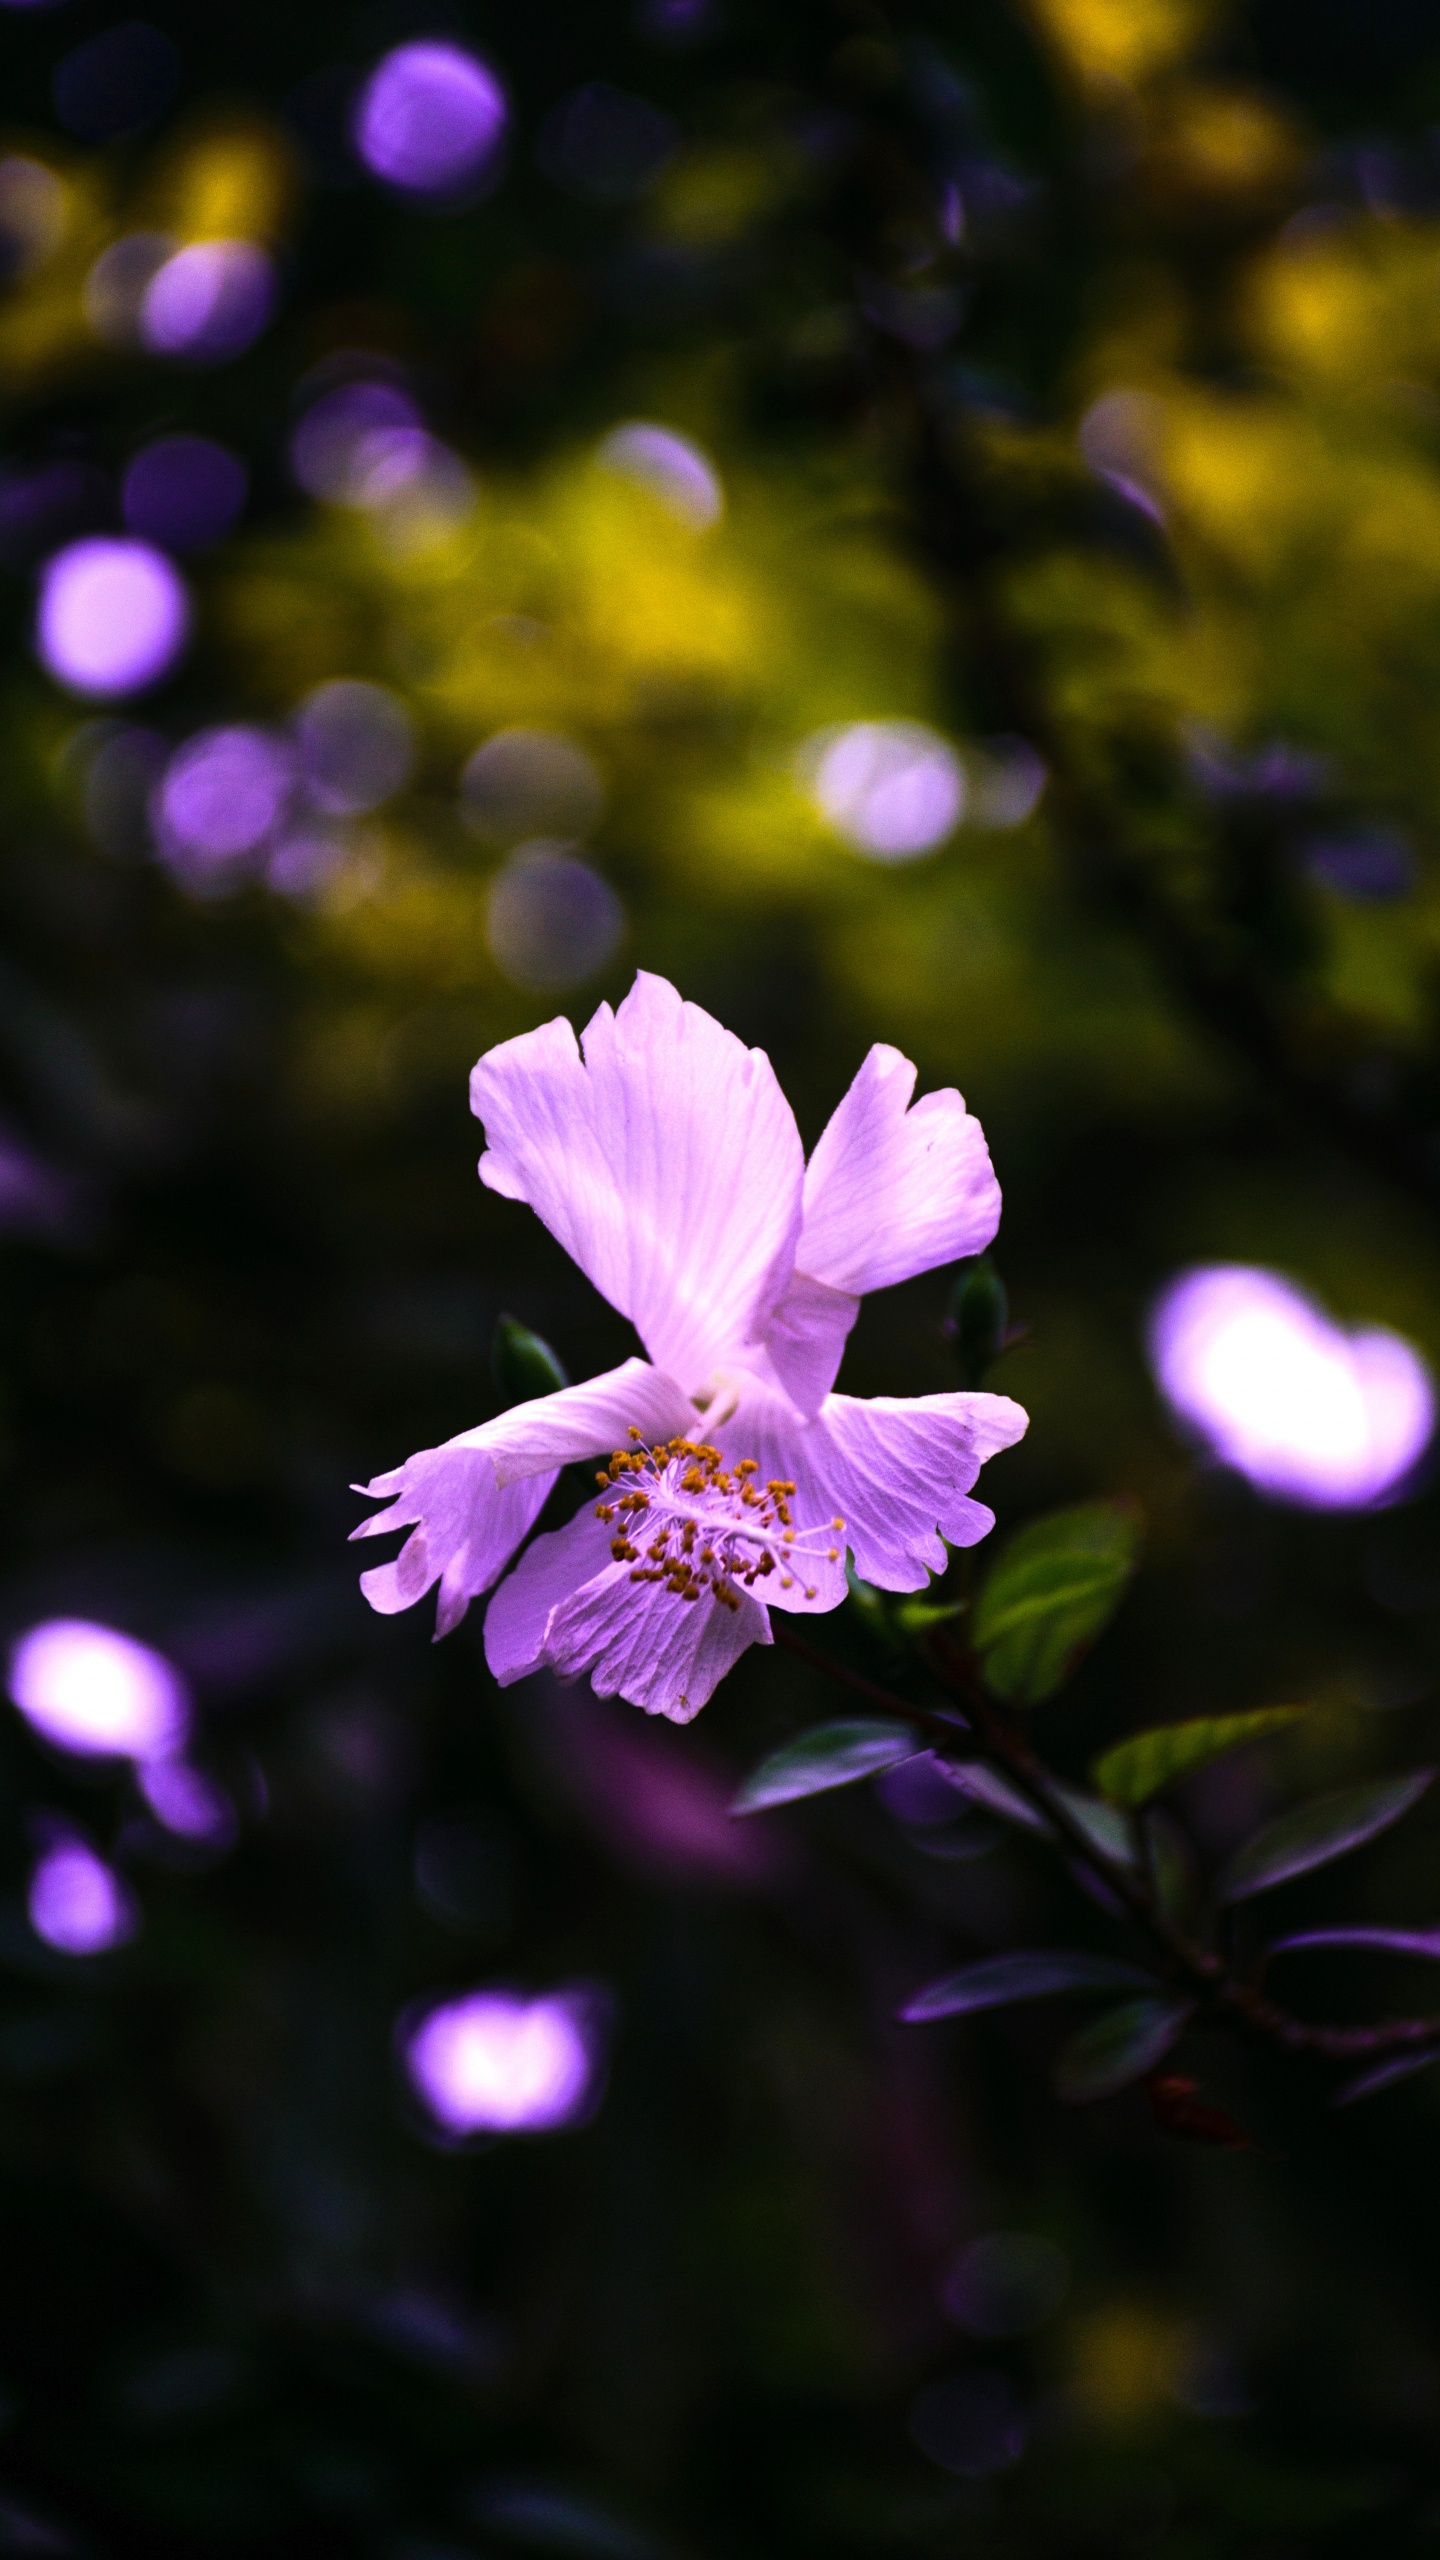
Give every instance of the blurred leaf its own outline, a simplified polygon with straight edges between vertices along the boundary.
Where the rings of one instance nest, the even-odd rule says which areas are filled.
[[[963,1794],[995,1816],[1042,1837],[1057,1837],[1049,1819],[1001,1773],[982,1761],[945,1761],[946,1774]],[[1127,1866],[1136,1864],[1136,1852],[1126,1820],[1115,1808],[1084,1791],[1051,1780],[1053,1792],[1101,1855]]]
[[[1156,1996],[1136,1999],[1107,2012],[1070,2039],[1059,2058],[1055,2075],[1058,2094],[1069,2103],[1085,2103],[1109,2096],[1142,2077],[1172,2048],[1193,2012],[1193,2003],[1169,1997]]]
[[[1103,1502],[1076,1506],[1030,1524],[1013,1538],[987,1578],[974,1612],[974,1640],[989,1686],[999,1694],[1033,1705],[1060,1687],[1078,1654],[1100,1634],[1116,1608],[1137,1560],[1140,1523],[1129,1507]]]
[[[888,1596],[859,1577],[847,1560],[846,1575],[851,1606],[868,1633],[891,1652],[895,1649],[895,1629]]]
[[[502,1314],[497,1321],[491,1343],[490,1364],[495,1385],[507,1407],[551,1394],[571,1383],[551,1346],[508,1314]]]
[[[741,1787],[730,1808],[735,1815],[746,1814],[854,1783],[915,1755],[923,1747],[915,1730],[894,1720],[839,1720],[811,1728],[768,1756]]]
[[[666,2552],[651,2536],[638,2530],[592,2500],[536,2482],[502,2482],[475,2488],[464,2501],[473,2520],[527,2549],[573,2555],[575,2560],[666,2560]]]
[[[903,2021],[914,2023],[1020,2002],[1061,1992],[1126,1988],[1151,1982],[1152,1977],[1131,1964],[1078,1951],[1062,1949],[1022,1951],[980,1960],[944,1976],[915,1994],[898,2013]]]
[[[1434,1771],[1424,1770],[1402,1778],[1372,1782],[1328,1794],[1296,1808],[1265,1827],[1235,1852],[1222,1873],[1217,1890],[1221,1902],[1235,1903],[1336,1858],[1373,1837],[1407,1812],[1428,1788]]]
[[[1302,1707],[1279,1707],[1220,1717],[1195,1719],[1142,1732],[1111,1748],[1092,1765],[1091,1775],[1098,1789],[1114,1803],[1135,1809],[1145,1804],[1157,1792],[1227,1752],[1293,1724],[1307,1711]]]
[[[1200,1880],[1193,1846],[1180,1825],[1161,1808],[1152,1808],[1143,1818],[1143,1840],[1150,1879],[1162,1912],[1177,1926],[1188,1931],[1196,1925],[1200,1910]]]
[[[903,1600],[893,1613],[893,1624],[902,1635],[912,1638],[922,1636],[935,1626],[951,1621],[967,1612],[970,1603],[962,1598],[945,1603],[932,1603],[917,1599]]]
[[[1355,2103],[1440,2062],[1440,2043],[1429,2049],[1390,2057],[1379,2064],[1371,2066],[1341,2085],[1331,2096],[1330,2105],[1337,2108]]]
[[[1350,1947],[1394,1952],[1440,1962],[1440,1929],[1412,1930],[1379,1926],[1341,1926],[1297,1933],[1274,1942],[1267,1952],[1272,1956],[1281,1952],[1314,1947]]]
[[[1115,1807],[1083,1790],[1055,1782],[1054,1793],[1100,1855],[1119,1864],[1134,1867],[1138,1862],[1137,1848],[1129,1822]]]
[[[996,1771],[981,1761],[948,1761],[944,1762],[946,1774],[963,1794],[976,1804],[1001,1819],[1038,1835],[1053,1836],[1052,1827],[1036,1807]]]

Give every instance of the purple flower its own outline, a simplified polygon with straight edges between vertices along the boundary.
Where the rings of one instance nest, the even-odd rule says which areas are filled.
[[[660,978],[642,972],[617,1012],[600,1007],[580,1042],[563,1017],[489,1051],[473,1070],[470,1099],[490,1141],[479,1170],[488,1188],[530,1205],[596,1286],[635,1325],[650,1356],[513,1409],[359,1489],[392,1499],[356,1536],[413,1528],[399,1558],[361,1577],[372,1607],[393,1614],[439,1583],[437,1633],[447,1633],[500,1576],[533,1525],[564,1463],[603,1456],[599,1500],[530,1546],[489,1605],[486,1658],[502,1685],[546,1667],[682,1723],[695,1714],[747,1645],[772,1641],[768,1610],[828,1611],[845,1598],[845,1549],[864,1578],[887,1590],[912,1591],[993,1526],[993,1514],[969,1495],[984,1460],[1021,1438],[1028,1418],[1009,1398],[971,1393],[861,1400],[831,1392],[861,1295],[983,1249],[998,1226],[1000,1195],[982,1133],[953,1089],[911,1103],[917,1070],[893,1047],[873,1046],[806,1166],[796,1124],[770,1064]]]

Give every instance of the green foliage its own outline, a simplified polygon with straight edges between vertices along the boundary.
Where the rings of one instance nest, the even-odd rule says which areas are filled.
[[[491,1343],[490,1366],[496,1388],[506,1407],[551,1393],[569,1384],[565,1371],[548,1343],[509,1315],[502,1314],[497,1321]]]
[[[1037,1520],[1013,1537],[989,1572],[974,1608],[972,1639],[988,1685],[999,1695],[1029,1706],[1041,1702],[1060,1688],[1081,1652],[1097,1639],[1116,1609],[1139,1558],[1139,1518],[1128,1504],[1097,1502],[1076,1506]]]
[[[920,2023],[1062,1993],[1121,1988],[1145,1983],[1150,1977],[1133,1965],[1071,1949],[1019,1951],[966,1965],[932,1983],[908,2000],[899,2014],[905,2022]]]
[[[1176,2042],[1193,2012],[1193,2003],[1155,1996],[1134,1999],[1102,2014],[1068,2041],[1056,2063],[1055,2084],[1060,2097],[1071,2104],[1088,2103],[1114,2094],[1152,2071]]]
[[[1155,1794],[1230,1751],[1288,1728],[1307,1712],[1301,1707],[1283,1707],[1187,1721],[1149,1730],[1112,1747],[1093,1764],[1091,1776],[1103,1795],[1114,1803],[1134,1810],[1146,1805]]]
[[[1409,1811],[1429,1788],[1434,1772],[1425,1770],[1397,1779],[1372,1781],[1318,1797],[1277,1818],[1240,1846],[1227,1862],[1217,1888],[1221,1902],[1236,1903],[1324,1864],[1369,1841]]]
[[[921,1748],[917,1732],[893,1720],[850,1719],[814,1726],[766,1757],[733,1798],[732,1812],[745,1815],[857,1782],[914,1755]]]

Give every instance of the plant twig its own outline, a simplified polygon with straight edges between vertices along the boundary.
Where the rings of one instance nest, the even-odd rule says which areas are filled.
[[[939,1754],[953,1757],[959,1732],[972,1728],[985,1756],[997,1764],[1079,1864],[1124,1908],[1128,1918],[1150,1939],[1170,1976],[1194,1996],[1200,2015],[1293,2053],[1309,2053],[1330,2061],[1353,2061],[1440,2043],[1440,2017],[1398,2019],[1352,2027],[1300,2019],[1271,2000],[1256,1982],[1243,1980],[1222,1957],[1192,1941],[1161,1908],[1147,1876],[1106,1855],[1077,1820],[1046,1764],[985,1693],[975,1665],[944,1637],[931,1639],[931,1669],[964,1707],[961,1718],[911,1701],[828,1655],[784,1625],[775,1624],[776,1641],[886,1713],[921,1730]]]

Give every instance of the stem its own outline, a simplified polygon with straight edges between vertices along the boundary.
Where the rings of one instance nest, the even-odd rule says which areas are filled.
[[[824,1653],[785,1625],[775,1624],[775,1641],[887,1713],[923,1732],[940,1754],[953,1757],[958,1732],[973,1729],[988,1758],[997,1763],[1084,1869],[1114,1897],[1162,1956],[1169,1974],[1193,1994],[1200,2012],[1291,2053],[1310,2053],[1332,2061],[1357,2060],[1440,2042],[1440,2017],[1390,2020],[1368,2027],[1308,2022],[1281,2008],[1255,1983],[1242,1980],[1221,1957],[1195,1944],[1160,1908],[1148,1878],[1100,1851],[1076,1820],[1045,1763],[984,1692],[973,1664],[942,1638],[931,1639],[932,1667],[944,1685],[964,1698],[964,1718],[908,1700]]]

